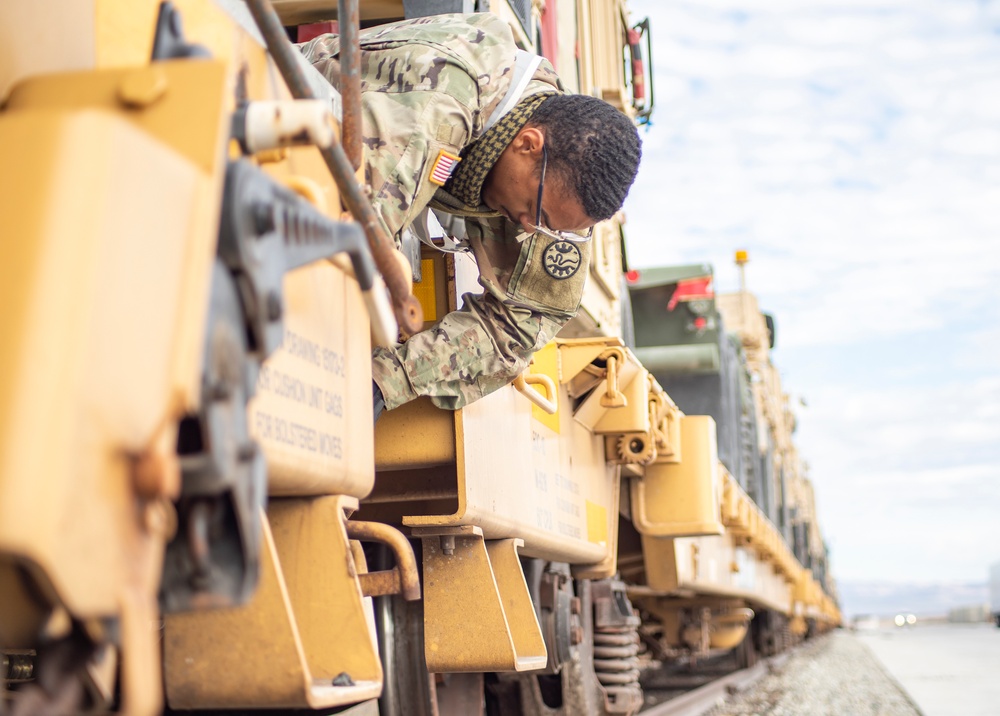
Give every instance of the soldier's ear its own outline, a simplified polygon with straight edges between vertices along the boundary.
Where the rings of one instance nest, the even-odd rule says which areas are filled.
[[[545,138],[544,132],[540,127],[528,125],[521,129],[512,141],[515,151],[519,153],[528,154],[535,158],[540,159]]]

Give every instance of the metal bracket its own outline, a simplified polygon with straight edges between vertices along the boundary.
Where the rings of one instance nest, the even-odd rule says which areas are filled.
[[[632,520],[639,533],[647,537],[670,538],[674,537],[723,534],[725,530],[722,520],[720,493],[719,463],[715,443],[715,423],[709,416],[687,416],[682,419],[681,448],[686,458],[682,464],[656,463],[647,465],[643,478],[631,481]]]
[[[345,251],[350,256],[356,279],[367,300],[375,287],[375,268],[359,223],[332,221],[291,190],[279,184],[247,161],[242,160],[230,163],[227,171],[223,214],[220,230],[219,255],[238,278],[253,346],[263,360],[281,345],[283,337],[283,279],[286,272]]]
[[[166,693],[172,709],[243,708],[329,708],[377,697],[382,688],[382,671],[370,628],[373,615],[370,599],[364,598],[356,578],[363,565],[356,564],[345,529],[345,509],[357,508],[355,500],[342,496],[273,499],[263,522],[260,585],[250,602],[242,607],[166,615],[163,641]]]
[[[248,598],[257,579],[260,528],[256,519],[267,498],[267,470],[262,452],[250,435],[246,409],[255,392],[260,364],[280,347],[284,338],[284,277],[290,270],[346,252],[368,306],[376,334],[388,331],[395,339],[396,326],[359,224],[332,221],[300,196],[245,160],[230,162],[226,174],[217,259],[212,278],[212,297],[205,336],[201,407],[181,423],[178,445],[183,475],[179,508],[180,536],[168,545],[160,599],[166,611],[239,604]]]
[[[425,653],[428,669],[431,673],[468,672],[528,671],[544,668],[547,662],[547,652],[518,556],[518,548],[524,544],[521,539],[484,540],[481,528],[467,526],[455,528],[415,528],[412,534],[422,538],[424,574],[424,629]],[[442,537],[454,539],[454,546],[448,555],[442,547]]]
[[[650,431],[648,401],[650,389],[647,373],[628,349],[605,342],[564,340],[559,342],[560,378],[562,382],[573,381],[576,375],[586,371],[601,381],[588,381],[590,391],[574,412],[574,419],[596,434],[612,435]]]
[[[203,58],[210,57],[209,50],[202,45],[188,42],[184,36],[180,14],[172,2],[165,0],[160,4],[154,35],[154,39],[151,57],[152,61],[189,58]]]

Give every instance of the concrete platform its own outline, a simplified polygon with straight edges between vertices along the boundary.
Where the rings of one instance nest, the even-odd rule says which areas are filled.
[[[988,623],[974,624],[940,624],[922,625],[918,622],[915,626],[899,628],[894,627],[856,633],[858,640],[870,649],[916,703],[925,716],[995,716],[1000,713],[1000,629]]]

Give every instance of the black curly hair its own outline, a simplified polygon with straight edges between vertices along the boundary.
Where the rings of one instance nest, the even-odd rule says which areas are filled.
[[[588,95],[568,94],[548,97],[534,112],[527,124],[544,128],[548,159],[548,172],[556,172],[568,186],[573,188],[588,216],[599,221],[609,218],[620,209],[636,176],[641,155],[641,142],[635,125],[624,113],[605,101]]]

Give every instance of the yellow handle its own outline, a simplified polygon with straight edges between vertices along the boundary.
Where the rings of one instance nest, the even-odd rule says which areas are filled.
[[[556,387],[554,382],[548,375],[540,374],[525,373],[516,377],[513,383],[514,387],[536,406],[548,414],[556,414],[558,407],[554,401],[556,393]],[[542,385],[546,392],[546,398],[533,389],[528,387],[528,385]]]
[[[600,400],[600,406],[608,408],[627,407],[627,400],[624,394],[619,390],[618,371],[620,362],[624,362],[624,355],[618,351],[609,351],[606,357],[606,391]]]

